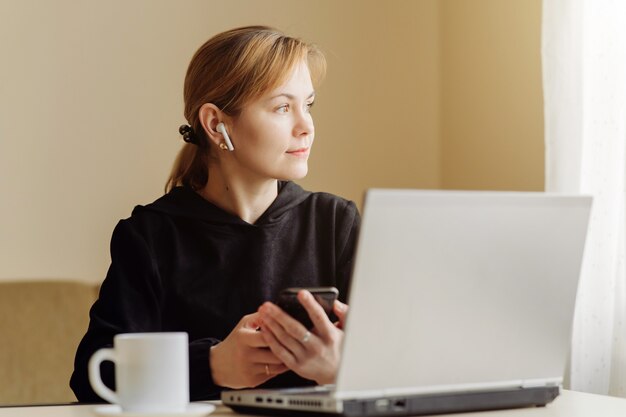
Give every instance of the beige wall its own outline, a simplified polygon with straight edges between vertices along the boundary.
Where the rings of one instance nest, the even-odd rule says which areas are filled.
[[[451,189],[530,190],[543,191],[544,185],[543,106],[541,84],[541,0],[444,0],[440,2],[441,66],[441,187]]]
[[[101,281],[109,263],[109,238],[118,219],[129,216],[133,205],[150,202],[159,196],[181,141],[176,129],[183,122],[181,93],[184,74],[191,55],[209,36],[232,27],[249,24],[269,24],[319,44],[326,52],[330,66],[327,81],[320,89],[314,113],[317,131],[309,178],[302,182],[311,189],[331,191],[359,202],[367,186],[439,187],[438,123],[438,9],[436,0],[379,2],[370,0],[322,1],[242,0],[235,1],[95,0],[1,0],[0,5],[0,187],[0,278],[65,278]]]
[[[327,80],[322,87],[316,115],[316,149],[311,161],[311,174],[301,183],[311,189],[331,191],[360,203],[367,187],[396,187],[437,188],[440,184],[439,126],[439,76],[438,7],[437,0],[385,1],[352,1],[331,1],[326,19],[315,22],[305,36],[318,42],[327,53],[329,68]]]
[[[270,24],[320,45],[327,55],[330,70],[326,81],[320,88],[315,109],[316,143],[310,163],[310,174],[302,183],[310,189],[330,191],[359,202],[367,187],[538,189],[543,188],[543,156],[539,50],[540,0],[396,0],[384,2],[369,0],[317,0],[313,2],[272,0],[188,1],[161,0],[103,1],[95,0],[0,0],[0,243],[0,280],[14,278],[64,278],[101,281],[109,262],[108,246],[112,230],[119,219],[129,216],[133,205],[147,203],[158,197],[181,142],[176,130],[183,121],[181,90],[185,70],[193,51],[213,33],[244,24]]]

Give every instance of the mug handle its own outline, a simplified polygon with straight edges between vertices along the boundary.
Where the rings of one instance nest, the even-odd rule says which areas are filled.
[[[116,357],[114,349],[108,348],[103,348],[95,352],[89,360],[88,368],[89,380],[92,387],[99,396],[111,403],[115,404],[119,404],[119,400],[117,394],[106,386],[101,380],[100,366],[101,362],[108,360],[115,363]]]

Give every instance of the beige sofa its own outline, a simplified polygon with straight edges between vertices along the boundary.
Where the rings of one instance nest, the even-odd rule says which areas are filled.
[[[75,350],[88,325],[88,311],[96,298],[99,285],[57,280],[59,281],[24,281],[0,282],[0,406],[12,404],[39,404],[58,403],[75,401],[75,397],[69,387],[69,379],[72,371]]]

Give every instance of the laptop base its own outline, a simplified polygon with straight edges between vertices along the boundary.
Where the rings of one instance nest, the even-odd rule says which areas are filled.
[[[559,387],[539,387],[535,388],[525,388],[497,391],[422,395],[410,397],[403,396],[352,400],[347,400],[343,402],[344,409],[342,413],[325,412],[321,410],[317,411],[299,410],[292,408],[253,406],[244,406],[230,403],[226,404],[236,412],[247,414],[306,416],[326,416],[337,415],[349,417],[356,416],[408,416],[440,414],[475,411],[481,411],[538,406],[544,406],[554,400],[559,394]],[[290,400],[284,396],[286,403]]]

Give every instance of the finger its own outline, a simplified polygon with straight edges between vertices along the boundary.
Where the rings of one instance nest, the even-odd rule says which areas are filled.
[[[289,368],[284,364],[280,364],[278,365],[270,366],[270,374],[274,374],[275,375],[283,373],[289,371]]]
[[[270,380],[278,375],[283,373],[290,369],[283,365],[262,365],[260,364],[251,369],[255,377],[255,381],[252,386],[256,387]]]
[[[270,302],[266,302],[260,309],[262,318],[265,324],[269,320],[273,320],[274,323],[282,327],[283,332],[299,342],[304,338],[307,333],[311,333],[298,321],[285,312],[279,307]],[[279,335],[275,334],[281,342],[288,342],[286,338]],[[291,347],[291,345],[286,345],[286,347]]]
[[[299,321],[294,318],[289,314],[276,305],[270,302],[265,302],[259,309],[261,320],[262,321],[268,316],[272,318],[286,328],[291,327],[297,331],[303,328],[305,333],[306,330]]]
[[[271,332],[273,337],[285,348],[289,350],[295,357],[301,357],[305,354],[304,347],[297,338],[292,335],[285,327],[271,316],[268,316],[264,321],[263,333]],[[297,334],[302,335],[308,333],[301,324],[297,322],[296,323],[301,329],[291,330]],[[267,339],[265,339],[266,343]]]
[[[257,312],[254,313],[246,315],[240,320],[239,325],[243,328],[256,329],[262,324],[261,315]]]
[[[297,363],[296,357],[278,341],[272,332],[265,330],[261,332],[265,340],[269,347],[276,357],[280,359],[288,368],[293,368]]]
[[[262,336],[260,331],[253,330],[249,328],[244,328],[239,330],[242,343],[252,348],[267,348],[268,346]]]
[[[264,376],[269,377],[268,380],[275,376],[285,372],[290,369],[282,363],[280,364],[258,364],[254,366],[253,370],[255,374]]]
[[[337,327],[341,329],[343,329],[344,328],[348,310],[348,305],[336,299],[333,305],[333,311],[337,317],[339,321],[338,320]]]
[[[250,361],[255,364],[269,364],[278,365],[283,364],[282,360],[277,357],[269,348],[261,349],[252,349],[248,356]]]
[[[251,382],[250,387],[256,387],[289,370],[285,365],[258,364],[249,369],[253,376],[253,380]]]
[[[297,295],[298,299],[307,312],[319,336],[323,339],[328,339],[335,327],[330,321],[326,313],[320,304],[318,303],[310,292],[302,289]]]

